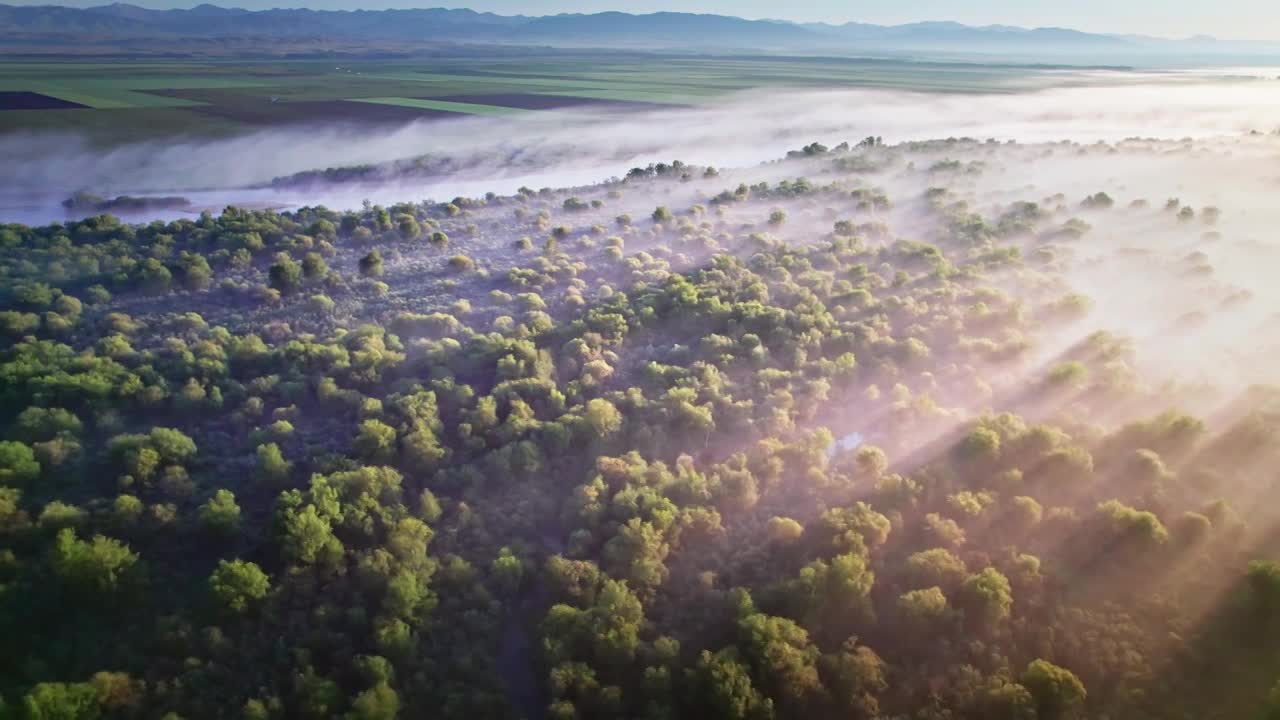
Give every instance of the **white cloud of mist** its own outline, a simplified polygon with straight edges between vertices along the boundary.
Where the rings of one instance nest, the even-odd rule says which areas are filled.
[[[1280,289],[1273,276],[1280,263],[1280,207],[1273,201],[1280,189],[1280,138],[1242,138],[1130,147],[1113,152],[1096,148],[1082,156],[1078,147],[1056,149],[1053,155],[1030,162],[1005,156],[1002,172],[990,173],[977,181],[977,197],[1036,200],[1060,192],[1066,197],[1055,221],[1078,216],[1093,227],[1080,241],[1062,244],[1075,256],[1064,275],[1071,287],[1091,298],[1096,306],[1086,325],[1133,338],[1139,350],[1138,366],[1151,373],[1147,379],[1172,378],[1183,384],[1206,384],[1236,392],[1255,382],[1280,382],[1280,368],[1271,359],[1280,347]],[[1117,200],[1115,209],[1093,212],[1078,207],[1083,197],[1102,190]],[[1162,207],[1173,197],[1196,212],[1196,218],[1184,221]],[[1220,208],[1221,219],[1210,225],[1203,218],[1205,207]],[[1148,209],[1129,209],[1133,200],[1148,200]],[[1027,178],[1035,188],[1023,189]]]
[[[1094,229],[1067,249],[1072,258],[1064,273],[1071,286],[1094,299],[1094,311],[1083,327],[1110,329],[1138,340],[1143,368],[1157,376],[1238,391],[1253,382],[1280,382],[1280,368],[1273,360],[1280,336],[1280,287],[1273,278],[1280,265],[1280,137],[1265,135],[1280,127],[1280,82],[1272,80],[1130,82],[1103,86],[1063,87],[1019,94],[945,95],[873,90],[829,92],[748,92],[704,108],[616,112],[576,111],[530,113],[507,121],[482,118],[416,124],[377,133],[337,127],[266,131],[228,140],[204,142],[149,142],[100,153],[67,138],[12,137],[0,141],[0,153],[25,189],[46,191],[55,202],[79,187],[104,194],[146,191],[184,194],[215,207],[228,203],[322,204],[355,208],[364,197],[381,203],[511,192],[518,186],[585,186],[650,162],[673,159],[740,169],[654,197],[632,192],[606,211],[648,213],[657,203],[681,207],[739,183],[806,175],[823,183],[824,161],[756,166],[817,139],[830,145],[878,134],[888,143],[962,136],[1018,141],[1017,145],[967,145],[937,156],[985,162],[986,170],[973,177],[933,178],[921,167],[909,171],[898,167],[865,180],[884,189],[900,207],[888,216],[896,235],[929,240],[914,203],[931,184],[947,185],[975,211],[992,218],[1011,202],[1063,195],[1052,223],[1079,216]],[[423,154],[448,155],[458,168],[446,177],[388,185],[252,191],[234,189],[317,168],[390,161]],[[830,219],[817,207],[798,203],[780,236],[801,242],[830,231]],[[1198,218],[1186,223],[1160,209],[1170,197],[1201,212],[1207,205],[1221,208],[1223,218],[1211,228]],[[1081,198],[1103,190],[1118,201],[1110,212],[1080,211]],[[1065,334],[1041,348],[1043,361],[1081,337]],[[1166,139],[1104,147],[1092,143],[1136,137]],[[1150,201],[1150,210],[1130,210],[1125,206],[1139,197]],[[33,213],[51,220],[57,213],[39,203]]]
[[[888,142],[958,136],[1020,140],[1115,140],[1130,136],[1201,137],[1280,127],[1280,80],[1235,82],[1156,81],[1148,80],[1007,94],[931,94],[881,90],[814,92],[751,91],[702,108],[616,111],[572,110],[528,113],[511,119],[475,118],[417,123],[382,131],[332,126],[266,130],[235,138],[210,141],[151,141],[100,151],[73,137],[58,135],[13,136],[0,139],[0,156],[6,158],[11,177],[22,178],[10,192],[61,198],[80,188],[101,194],[166,193],[235,188],[265,183],[276,177],[323,168],[387,162],[420,155],[447,156],[460,167],[448,177],[385,190],[385,201],[510,191],[522,184],[559,186],[588,183],[624,172],[633,165],[676,158],[703,164],[741,166],[769,160],[813,139],[831,143],[879,134]],[[359,202],[353,195],[340,193],[319,198],[329,204]],[[268,194],[257,199],[272,202],[308,201],[304,198]],[[215,204],[247,196],[210,195],[203,199]]]
[[[658,203],[680,208],[737,185],[804,177],[819,186],[835,181],[879,188],[896,204],[891,211],[850,215],[847,202],[832,195],[731,205],[722,219],[732,229],[747,223],[793,243],[820,241],[832,230],[832,206],[855,221],[884,220],[894,238],[935,243],[942,235],[936,217],[925,211],[922,198],[929,187],[943,187],[991,224],[1016,201],[1036,202],[1050,214],[1038,226],[1043,232],[1077,218],[1092,227],[1081,237],[1051,241],[1059,260],[1048,276],[1057,280],[1060,294],[1074,292],[1089,296],[1094,307],[1087,317],[1067,327],[1035,327],[1034,349],[1019,372],[1004,368],[992,380],[1008,387],[1035,387],[1062,353],[1098,329],[1131,339],[1137,352],[1132,364],[1140,383],[1150,388],[1169,387],[1165,400],[1205,413],[1256,383],[1280,384],[1280,366],[1273,361],[1280,348],[1280,287],[1274,279],[1280,260],[1280,135],[1214,135],[1200,140],[1139,140],[1115,143],[955,143],[910,153],[884,171],[850,177],[835,170],[830,156],[726,171],[718,178],[655,194],[629,190],[608,211],[624,210],[642,218]],[[928,167],[941,160],[982,163],[975,174],[930,172]],[[1105,191],[1116,203],[1108,210],[1082,208],[1085,196]],[[1011,279],[1007,289],[1025,300],[1028,313],[1045,299],[1022,295],[1024,279]],[[789,217],[780,228],[764,225],[772,208],[784,209]],[[1028,258],[1044,240],[1012,238]],[[1177,210],[1165,210],[1167,200],[1194,211],[1192,219],[1179,219]],[[986,399],[970,397],[964,409],[983,410]],[[1222,213],[1214,222],[1205,221],[1206,207]],[[934,358],[933,368],[946,367],[948,358]],[[962,252],[952,249],[952,260],[962,262]]]

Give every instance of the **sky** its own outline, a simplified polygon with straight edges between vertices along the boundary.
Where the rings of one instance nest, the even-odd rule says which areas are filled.
[[[1280,41],[1280,3],[1276,0],[1081,0],[847,0],[811,0],[781,4],[775,0],[537,0],[311,0],[216,0],[214,4],[259,9],[275,7],[307,7],[315,9],[372,9],[392,7],[464,7],[503,14],[545,15],[566,12],[596,12],[612,10],[640,13],[665,10],[724,14],[745,17],[841,23],[850,21],[891,24],[930,20],[951,20],[975,25],[1000,24],[1034,27],[1046,26],[1067,27],[1092,32],[1129,33],[1171,37],[1210,35],[1226,39]],[[106,4],[112,0],[0,0],[9,4],[29,5],[54,4],[85,6]],[[132,0],[133,4],[156,8],[189,7],[202,0]]]

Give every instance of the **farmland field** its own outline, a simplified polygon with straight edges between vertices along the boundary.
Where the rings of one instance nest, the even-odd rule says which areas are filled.
[[[494,105],[480,104],[469,102],[459,102],[451,100],[407,98],[401,97],[386,97],[384,98],[360,98],[353,101],[364,103],[450,112],[463,114],[484,115],[504,115],[521,113],[521,109]]]
[[[83,108],[86,106],[64,100],[45,94],[21,91],[0,91],[0,110],[33,110],[74,109]]]
[[[505,115],[526,110],[560,109],[605,103],[636,103],[697,106],[714,103],[733,93],[758,88],[829,89],[868,87],[955,93],[1017,92],[1047,85],[1089,81],[1087,75],[1060,75],[1034,67],[824,58],[666,56],[632,53],[565,52],[524,56],[399,58],[168,61],[123,59],[96,64],[69,61],[0,61],[0,134],[31,130],[73,131],[104,144],[168,135],[225,136],[256,127],[334,121],[353,123],[391,123],[472,115]]]

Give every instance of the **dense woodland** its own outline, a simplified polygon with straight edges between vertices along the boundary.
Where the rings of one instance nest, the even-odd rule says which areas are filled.
[[[106,215],[42,227],[0,225],[0,639],[0,718],[638,718],[987,720],[1280,718],[1280,540],[1269,494],[1280,458],[1280,390],[1260,386],[1212,405],[1140,371],[1141,343],[1091,326],[1091,302],[1064,279],[1072,248],[1109,216],[1134,215],[1195,236],[1211,232],[1222,210],[1169,203],[1036,195],[990,214],[965,201],[965,177],[988,171],[972,140],[888,147],[872,137],[854,147],[810,145],[770,167],[791,180],[739,184],[711,168],[659,163],[598,186],[337,211],[243,211],[131,226]],[[919,180],[921,190],[896,197],[859,179],[888,167]],[[1069,338],[1046,362],[1042,347]]]

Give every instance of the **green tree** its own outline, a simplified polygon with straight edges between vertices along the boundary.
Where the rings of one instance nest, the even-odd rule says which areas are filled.
[[[122,672],[104,672],[96,672],[90,679],[90,684],[95,690],[99,706],[108,712],[123,714],[137,711],[143,699],[144,688],[143,683]]]
[[[935,586],[928,588],[910,591],[900,595],[897,601],[898,609],[905,621],[915,628],[925,631],[930,629],[935,621],[945,618],[948,610],[947,598],[941,589]]]
[[[885,662],[870,648],[848,640],[839,651],[822,657],[819,666],[824,684],[840,712],[841,717],[853,719],[880,717],[878,696],[888,688]]]
[[[183,464],[194,456],[197,452],[196,444],[190,437],[175,429],[160,427],[156,427],[146,436],[148,445],[155,450],[164,461],[175,464]]]
[[[911,554],[906,560],[905,569],[908,584],[914,588],[940,587],[953,588],[962,583],[969,574],[963,561],[950,551],[944,548],[935,548]]]
[[[891,528],[891,522],[885,516],[875,511],[866,502],[858,502],[846,508],[837,508],[824,512],[812,526],[813,540],[819,548],[840,553],[863,548],[872,549],[884,543],[888,538]]]
[[[257,461],[257,475],[260,480],[275,486],[281,486],[286,485],[291,475],[293,463],[284,458],[283,454],[278,444],[272,442],[259,445],[256,451]]]
[[[1029,664],[1021,679],[1021,684],[1027,688],[1036,700],[1038,711],[1037,717],[1043,720],[1055,720],[1073,717],[1083,704],[1087,696],[1084,685],[1071,671],[1038,658]]]
[[[172,273],[165,265],[155,258],[149,258],[140,264],[137,271],[137,279],[142,288],[148,291],[157,293],[167,291],[172,283]]]
[[[601,439],[607,438],[620,430],[623,424],[623,417],[614,405],[605,399],[596,398],[588,401],[584,413],[584,422],[593,437]]]
[[[137,496],[123,494],[116,497],[112,505],[113,519],[121,528],[130,528],[134,526],[141,516],[145,506]]]
[[[76,415],[64,409],[56,408],[29,407],[21,412],[16,419],[15,430],[21,440],[30,443],[48,441],[60,436],[79,436],[83,429],[83,423]],[[3,463],[3,444],[0,444],[0,463]]]
[[[663,532],[652,524],[637,518],[631,518],[603,548],[603,565],[613,575],[628,580],[631,585],[646,591],[654,589],[666,579],[668,572],[663,563],[671,549],[665,540]]]
[[[819,654],[804,629],[789,619],[754,612],[739,621],[740,644],[768,696],[778,701],[780,708],[790,713],[799,713],[816,699],[822,688],[816,663]]]
[[[1004,682],[994,684],[987,689],[981,701],[981,709],[982,717],[994,720],[1037,720],[1037,711],[1035,699],[1027,688],[1018,683]]]
[[[371,462],[386,464],[394,461],[396,454],[396,432],[394,428],[380,421],[373,419],[366,419],[360,425],[354,443],[355,450],[362,457]]]
[[[52,567],[56,575],[70,586],[87,593],[115,593],[123,587],[137,569],[139,556],[121,542],[98,534],[88,542],[77,539],[74,529],[66,528],[58,533],[51,554]]]
[[[772,720],[775,716],[773,701],[761,693],[754,685],[749,667],[737,658],[737,654],[732,648],[713,654],[703,650],[693,673],[697,702],[701,709],[697,717],[714,718],[728,720]]]
[[[439,462],[446,457],[447,451],[440,443],[435,434],[425,424],[401,439],[401,448],[406,462],[413,467],[422,471],[426,471],[435,468]]]
[[[309,279],[317,279],[325,277],[329,271],[328,265],[324,259],[319,253],[312,252],[305,255],[302,262],[302,271],[304,276]]]
[[[41,467],[32,448],[23,443],[14,441],[0,441],[0,485],[4,485],[21,488],[26,487],[40,475]]]
[[[297,289],[301,286],[303,271],[301,266],[284,252],[276,256],[276,262],[270,266],[268,273],[269,285],[282,293],[290,293]]]
[[[784,544],[790,544],[797,541],[802,537],[804,530],[803,526],[795,520],[788,517],[775,516],[770,518],[766,525],[767,535],[772,542]]]
[[[1008,579],[996,569],[988,567],[979,573],[969,576],[960,587],[959,594],[962,609],[966,612],[966,616],[976,621],[989,625],[995,625],[1010,617],[1013,601],[1012,591]]]
[[[184,251],[179,259],[180,278],[184,287],[189,290],[203,290],[211,284],[212,278],[212,270],[206,258],[201,254]]]
[[[178,407],[188,411],[197,410],[205,405],[208,396],[204,386],[194,377],[189,379],[175,397],[175,402]]]
[[[384,262],[381,253],[376,249],[359,259],[359,269],[361,274],[367,277],[381,277],[384,273]]]
[[[353,702],[351,709],[346,716],[348,720],[395,720],[400,710],[400,701],[397,693],[387,683],[379,683],[373,687],[360,693]]]
[[[503,596],[513,596],[518,590],[522,582],[524,571],[523,563],[511,552],[510,548],[502,547],[490,566],[490,574]]]
[[[319,515],[314,505],[307,505],[301,511],[287,511],[283,521],[283,531],[282,550],[287,559],[305,564],[334,564],[341,558],[344,551],[343,545],[333,533],[330,521]]]
[[[241,522],[241,509],[231,491],[219,488],[209,500],[200,507],[198,515],[201,523],[205,528],[215,533],[225,536],[234,536],[239,530]]]
[[[216,602],[222,607],[233,612],[242,612],[252,605],[266,597],[270,590],[270,582],[268,577],[256,563],[238,560],[221,560],[209,578],[209,589]]]
[[[101,714],[98,702],[98,694],[94,687],[87,683],[57,683],[43,682],[35,685],[23,699],[23,720],[96,720]]]
[[[396,219],[397,230],[403,240],[413,240],[419,237],[422,232],[421,226],[413,215],[406,213],[397,216]]]
[[[419,497],[418,506],[418,513],[421,518],[428,523],[435,523],[444,512],[436,496],[428,489],[423,489]]]

